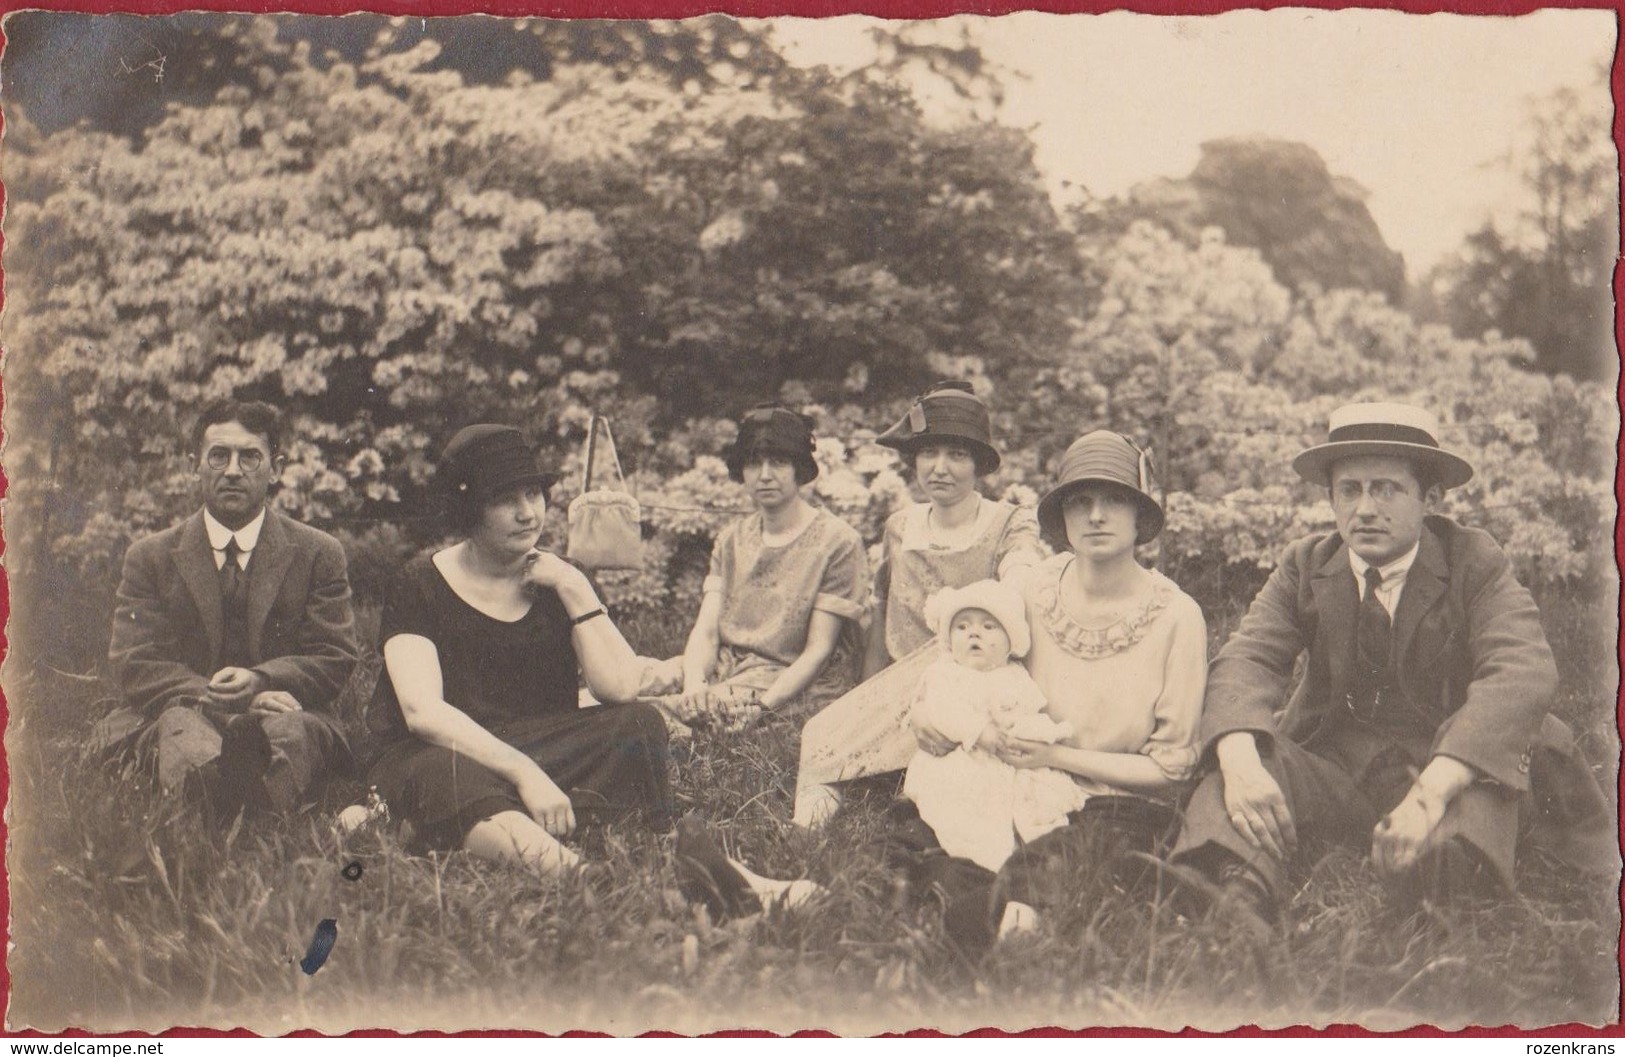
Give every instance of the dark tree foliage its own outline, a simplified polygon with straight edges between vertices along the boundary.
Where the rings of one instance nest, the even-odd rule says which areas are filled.
[[[192,504],[185,420],[206,401],[229,394],[273,400],[290,412],[293,437],[280,503],[319,525],[393,519],[420,511],[437,449],[460,424],[484,418],[519,423],[560,462],[579,444],[589,409],[610,413],[633,466],[685,470],[696,453],[655,442],[767,398],[887,406],[924,386],[946,357],[984,357],[1001,375],[1061,347],[1077,300],[1077,254],[1043,192],[1025,135],[988,123],[934,124],[881,67],[843,75],[786,66],[764,30],[721,18],[681,23],[461,22],[368,19],[372,41],[318,50],[303,21],[235,18],[185,28],[192,45],[172,53],[166,71],[206,54],[208,97],[173,105],[131,137],[82,125],[47,133],[18,113],[8,125],[8,404],[16,560],[75,568],[107,583],[129,538],[172,520]],[[512,46],[467,74],[447,55],[495,37]],[[937,53],[910,49],[889,61],[918,62]],[[965,77],[962,55],[946,68]],[[707,433],[701,453],[724,441]]]

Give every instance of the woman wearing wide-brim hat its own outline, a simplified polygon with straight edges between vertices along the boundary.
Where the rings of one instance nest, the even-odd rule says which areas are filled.
[[[903,769],[915,750],[907,726],[908,697],[933,655],[934,634],[924,617],[925,600],[943,588],[957,588],[986,579],[1004,579],[1039,562],[1043,555],[1032,510],[985,498],[977,492],[977,480],[997,470],[1002,459],[993,442],[989,409],[966,382],[940,382],[917,399],[902,418],[875,441],[900,453],[925,501],[910,504],[889,517],[883,534],[881,567],[877,570],[864,668],[865,682],[818,715],[804,727],[795,819],[801,825],[816,825],[839,805],[833,782]]]
[[[1205,687],[1207,632],[1199,606],[1166,577],[1137,563],[1135,548],[1154,539],[1164,526],[1164,511],[1152,494],[1150,457],[1128,438],[1102,429],[1076,440],[1061,457],[1054,485],[1039,502],[1038,518],[1046,540],[1059,552],[1016,582],[1025,599],[1033,639],[1026,666],[1046,698],[1049,717],[1072,725],[1074,734],[1054,744],[1011,739],[1000,757],[1018,768],[1054,768],[1072,775],[1079,799],[1068,826],[1032,841],[1010,858],[997,877],[957,864],[944,868],[943,886],[959,907],[948,918],[960,924],[966,944],[990,938],[997,923],[1007,930],[1029,926],[1036,913],[1071,897],[1094,877],[1123,883],[1144,861],[1124,856],[1127,851],[1151,853],[1173,835],[1175,796],[1198,763],[1196,741]],[[948,741],[935,731],[920,730],[920,744],[929,751],[947,751]]]
[[[1037,523],[1029,509],[987,499],[977,492],[977,480],[998,470],[1002,458],[993,443],[989,410],[965,382],[941,382],[918,398],[902,418],[875,441],[900,453],[925,501],[908,505],[888,518],[883,537],[883,564],[876,578],[876,606],[864,673],[866,677],[931,643],[934,636],[923,615],[925,600],[944,587],[958,588],[983,579],[1007,577],[1014,569],[1035,565],[1042,557]]]

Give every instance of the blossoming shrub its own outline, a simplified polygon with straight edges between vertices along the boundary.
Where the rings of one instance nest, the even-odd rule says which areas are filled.
[[[909,497],[906,467],[872,440],[934,375],[971,378],[990,404],[1006,460],[988,492],[1030,505],[1045,486],[1056,455],[1088,428],[1116,428],[1155,448],[1169,517],[1151,556],[1212,607],[1245,600],[1288,538],[1330,524],[1323,492],[1291,477],[1291,454],[1322,436],[1330,409],[1349,399],[1409,399],[1431,407],[1480,475],[1448,496],[1445,511],[1494,532],[1534,587],[1610,582],[1614,397],[1599,385],[1521,371],[1530,347],[1492,335],[1468,341],[1416,322],[1371,293],[1285,289],[1258,255],[1209,232],[1193,246],[1144,221],[1113,237],[1074,239],[1048,204],[1026,134],[979,120],[938,128],[899,83],[792,69],[754,30],[728,21],[645,26],[540,22],[526,30],[560,45],[550,69],[481,84],[436,65],[435,45],[383,37],[362,61],[310,55],[262,21],[222,23],[259,75],[235,80],[202,106],[176,105],[137,142],[80,128],[45,135],[7,114],[7,566],[32,649],[68,650],[78,671],[100,658],[121,558],[130,541],[196,506],[185,421],[203,402],[231,394],[272,399],[289,412],[279,506],[347,541],[359,594],[376,600],[406,554],[439,541],[432,484],[438,447],[461,425],[483,419],[519,423],[565,474],[553,498],[560,509],[580,490],[580,446],[591,412],[609,416],[649,537],[643,569],[600,577],[620,610],[682,624],[691,617],[715,532],[748,505],[721,463],[739,411],[771,398],[814,415],[821,473],[811,492],[876,546],[884,519]],[[646,61],[650,32],[678,51],[710,57],[680,78]],[[600,61],[586,44],[611,37],[637,46]]]

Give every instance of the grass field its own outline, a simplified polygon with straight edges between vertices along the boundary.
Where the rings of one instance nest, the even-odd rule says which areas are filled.
[[[368,828],[347,841],[333,831],[335,811],[363,794],[353,782],[334,788],[325,806],[289,822],[244,826],[214,841],[138,783],[81,762],[78,749],[100,691],[88,681],[27,675],[14,664],[7,672],[11,782],[11,1028],[159,1029],[174,1025],[338,1032],[362,1027],[590,1029],[606,1032],[821,1028],[850,1033],[927,1028],[1142,1025],[1164,1028],[1356,1023],[1383,1030],[1415,1025],[1598,1023],[1618,1021],[1618,893],[1537,860],[1522,863],[1518,898],[1495,906],[1398,908],[1386,900],[1368,864],[1354,851],[1334,851],[1303,880],[1279,938],[1260,950],[1216,921],[1179,921],[1159,899],[1084,888],[1035,934],[1002,945],[971,965],[944,940],[938,914],[907,899],[876,852],[885,790],[857,796],[827,829],[811,837],[789,827],[796,733],[785,726],[700,742],[675,763],[677,795],[716,820],[733,852],[769,876],[812,876],[830,891],[809,909],[714,926],[677,896],[669,839],[628,826],[591,833],[587,852],[611,863],[620,882],[611,888],[538,880],[459,856],[408,857],[388,828]],[[1570,667],[1563,707],[1610,787],[1616,761],[1612,667],[1589,647],[1587,664]],[[319,920],[336,919],[338,944],[314,976],[298,967]],[[1549,631],[1560,648],[1598,639],[1595,611]],[[671,630],[631,628],[651,639]]]

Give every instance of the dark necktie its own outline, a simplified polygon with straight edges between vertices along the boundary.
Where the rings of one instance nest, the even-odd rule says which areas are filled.
[[[232,537],[224,548],[224,560],[219,570],[223,622],[221,643],[220,664],[228,666],[248,667],[252,663],[249,655],[246,622],[247,571],[240,567],[238,559],[243,552]]]
[[[1358,666],[1358,682],[1354,693],[1350,695],[1350,705],[1357,717],[1368,720],[1374,718],[1380,702],[1381,692],[1387,684],[1392,634],[1391,617],[1377,595],[1383,577],[1376,567],[1368,567],[1365,573],[1365,593],[1358,612],[1356,635]]]
[[[238,601],[242,578],[242,571],[239,565],[238,556],[241,552],[233,535],[228,540],[224,548],[224,561],[219,570],[221,597],[228,610],[234,607]]]

